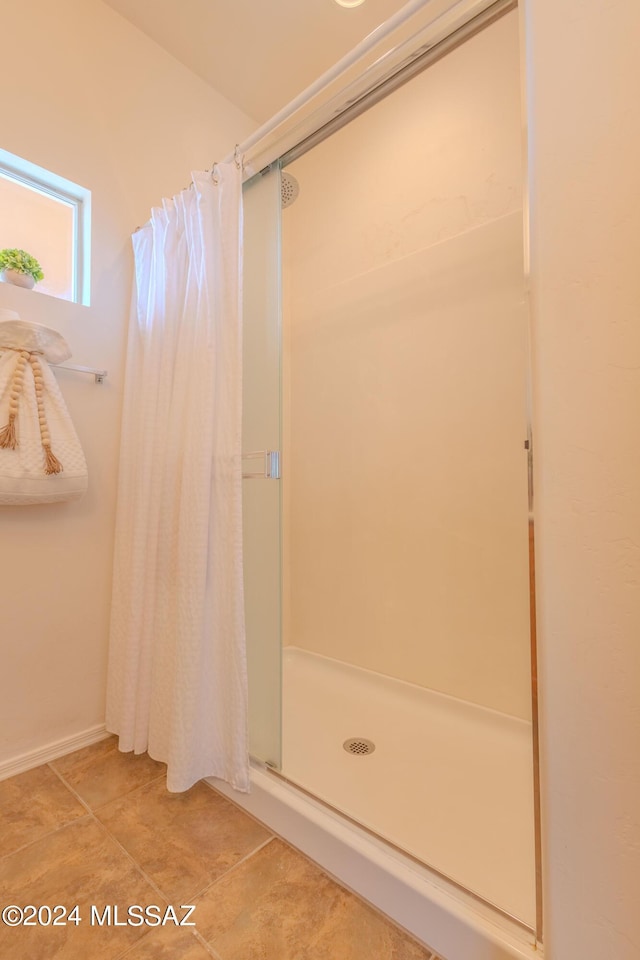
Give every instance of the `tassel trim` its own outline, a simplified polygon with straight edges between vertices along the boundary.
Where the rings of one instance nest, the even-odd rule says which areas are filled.
[[[44,382],[40,361],[36,355],[27,351],[21,350],[14,370],[9,397],[9,412],[8,423],[0,431],[0,448],[16,450],[19,444],[16,429],[16,420],[19,403],[24,387],[24,373],[28,362],[31,366],[34,382],[41,442],[44,454],[46,475],[56,475],[63,471],[63,466],[51,449],[51,440],[47,422],[43,396]]]
[[[50,475],[57,474],[63,471],[62,465],[55,455],[53,453],[49,444],[43,444],[43,448],[45,452],[45,474]]]
[[[63,471],[63,466],[51,450],[51,440],[46,419],[43,395],[44,380],[40,363],[38,357],[32,353],[29,358],[33,373],[42,446],[45,454],[45,474],[50,475],[58,474]]]
[[[8,422],[6,426],[0,430],[0,448],[15,450],[18,446],[15,421],[17,416],[19,400],[23,389],[24,377],[24,373],[29,354],[26,350],[20,352],[14,371],[11,383],[9,398],[9,411]]]
[[[0,430],[0,448],[3,448],[15,450],[18,446],[15,427],[15,416],[10,418],[8,424]]]

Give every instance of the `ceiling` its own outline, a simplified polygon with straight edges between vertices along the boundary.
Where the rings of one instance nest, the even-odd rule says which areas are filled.
[[[104,0],[108,4],[260,124],[269,119],[380,24],[404,5],[405,0],[368,0],[357,8],[342,8],[332,0],[176,0]]]

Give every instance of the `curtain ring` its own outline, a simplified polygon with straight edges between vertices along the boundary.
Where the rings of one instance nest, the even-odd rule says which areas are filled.
[[[212,182],[217,186],[220,181],[220,176],[218,170],[217,163],[213,162],[211,170],[211,174],[210,174]]]
[[[234,156],[236,167],[241,171],[243,167],[243,157],[240,151],[240,145],[236,144],[234,151]]]

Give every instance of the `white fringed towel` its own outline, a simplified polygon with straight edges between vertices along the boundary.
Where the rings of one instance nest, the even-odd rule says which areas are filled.
[[[0,505],[26,505],[57,502],[78,499],[85,493],[88,483],[87,465],[81,445],[55,377],[47,362],[59,362],[71,356],[68,346],[60,334],[42,325],[20,320],[17,314],[3,310],[0,314]]]

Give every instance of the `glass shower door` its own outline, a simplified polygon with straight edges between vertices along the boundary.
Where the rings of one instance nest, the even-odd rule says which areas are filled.
[[[280,328],[281,322],[280,243],[281,175],[278,167],[247,182],[243,190],[244,219],[243,400],[243,531],[245,608],[249,683],[249,739],[251,757],[278,769],[281,765],[281,581],[280,536],[281,518],[279,469],[280,433]]]

